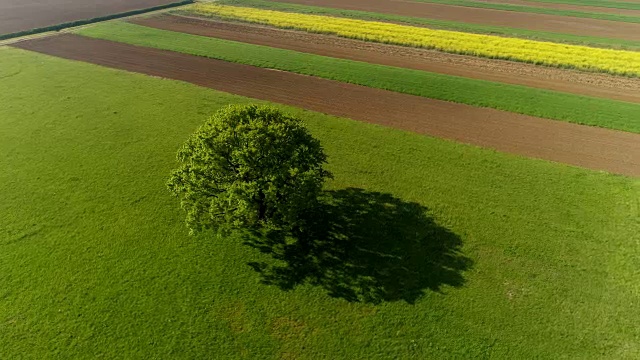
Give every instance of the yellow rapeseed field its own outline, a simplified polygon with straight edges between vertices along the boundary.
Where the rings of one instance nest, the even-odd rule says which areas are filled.
[[[280,27],[334,35],[356,39],[434,49],[446,52],[519,61],[561,67],[568,67],[585,70],[597,71],[636,76],[640,75],[640,52],[594,48],[589,47],[493,36],[424,28],[387,23],[324,16],[300,14],[250,8],[199,3],[192,6],[192,11],[204,15],[211,15]]]

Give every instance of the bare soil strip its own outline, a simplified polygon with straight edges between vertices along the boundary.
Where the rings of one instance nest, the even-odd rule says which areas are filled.
[[[13,46],[69,59],[83,61],[114,68],[183,81],[238,95],[280,103],[334,115],[495,149],[501,151],[632,176],[640,176],[640,135],[543,119],[484,108],[479,108],[300,75],[172,52],[83,37],[71,33],[17,43]]]
[[[583,18],[518,12],[457,6],[438,4],[420,3],[403,0],[273,0],[278,2],[308,5],[350,10],[366,11],[399,15],[478,24],[509,27],[541,31],[546,31],[578,35],[582,35],[630,40],[640,40],[640,24],[629,23]]]
[[[576,5],[556,3],[550,3],[521,0],[476,0],[480,2],[499,4],[505,4],[543,8],[562,10],[567,10],[587,12],[598,13],[605,13],[621,15],[636,16],[640,16],[640,10],[621,9],[604,7],[581,5]]]
[[[507,61],[483,59],[475,57],[450,54],[429,50],[359,41],[332,36],[272,28],[260,25],[206,20],[189,17],[163,15],[158,17],[131,19],[133,23],[155,28],[266,46],[326,56],[426,71],[471,78],[538,88],[590,96],[640,103],[640,78],[617,77],[612,75],[580,72]]]
[[[109,15],[174,3],[179,0],[112,0],[106,1],[84,0],[0,0],[0,34],[8,34],[75,21],[94,18]]]

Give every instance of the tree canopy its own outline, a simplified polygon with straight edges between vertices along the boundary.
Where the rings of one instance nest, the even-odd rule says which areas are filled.
[[[167,185],[170,191],[180,199],[181,205],[186,212],[186,222],[192,232],[224,226],[264,226],[287,227],[294,226],[301,213],[315,204],[325,179],[332,175],[322,167],[326,162],[326,156],[321,145],[302,124],[301,120],[285,114],[273,107],[250,105],[246,106],[232,105],[219,111],[195,132],[178,151],[177,158],[181,165],[172,173]]]

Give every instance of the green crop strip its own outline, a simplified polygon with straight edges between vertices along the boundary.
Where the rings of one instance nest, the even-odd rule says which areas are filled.
[[[499,4],[495,3],[479,2],[468,0],[412,0],[417,2],[442,4],[478,8],[501,10],[509,11],[541,14],[595,19],[602,20],[633,23],[640,23],[640,17],[636,16],[621,15],[605,13],[591,12],[568,10],[563,10],[544,8],[507,4]]]
[[[465,78],[328,57],[225,40],[155,29],[123,22],[112,22],[78,30],[81,35],[207,57],[267,68],[271,68],[399,92],[431,98],[502,110],[563,121],[640,133],[640,104],[588,97],[525,87]]]
[[[216,3],[227,5],[233,5],[281,11],[319,15],[325,15],[366,20],[381,21],[440,29],[520,38],[544,41],[612,48],[635,50],[640,49],[640,41],[583,36],[505,27],[473,24],[459,22],[438,20],[362,11],[350,10],[274,2],[262,0],[222,0]],[[174,13],[189,14],[186,10],[175,10]]]

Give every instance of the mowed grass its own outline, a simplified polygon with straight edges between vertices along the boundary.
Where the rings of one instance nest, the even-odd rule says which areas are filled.
[[[263,0],[220,0],[220,4],[252,7],[273,10],[316,15],[326,15],[364,20],[379,21],[428,27],[428,28],[449,30],[474,33],[520,38],[544,41],[611,48],[616,48],[634,50],[640,49],[640,41],[576,35],[523,29],[448,21],[373,12],[341,9],[307,5],[283,3]],[[189,14],[183,10],[174,10],[175,14]]]
[[[195,35],[156,29],[123,22],[111,22],[78,30],[81,35],[185,53],[267,68],[282,70],[431,98],[491,108],[540,117],[639,133],[640,129],[640,104],[582,96],[558,92],[433,73],[328,57]]]
[[[589,11],[563,10],[557,9],[543,8],[532,6],[528,6],[508,4],[495,3],[467,0],[413,0],[417,2],[442,4],[467,7],[491,9],[509,11],[540,14],[562,16],[585,18],[612,21],[634,23],[640,23],[640,17],[636,16],[614,14],[597,12],[595,8],[593,12]]]
[[[468,258],[471,266],[457,275],[464,279],[459,286],[442,286],[438,292],[427,289],[416,301],[353,302],[330,296],[323,287],[306,284],[287,291],[260,283],[261,277],[246,263],[255,261],[273,263],[270,257],[240,243],[239,239],[206,234],[189,238],[181,209],[164,186],[178,147],[213,111],[229,103],[248,103],[247,99],[189,85],[6,48],[0,50],[0,86],[0,114],[0,270],[0,358],[217,358],[301,359],[550,358],[636,358],[640,356],[638,242],[639,180],[508,155],[459,144],[291,108],[281,108],[305,118],[307,127],[325,146],[335,178],[327,187],[333,189],[352,187],[385,194],[429,208],[430,218],[462,241],[461,254]],[[390,238],[402,247],[407,238]],[[413,225],[404,223],[401,230],[411,232]],[[399,287],[407,279],[396,279]]]

